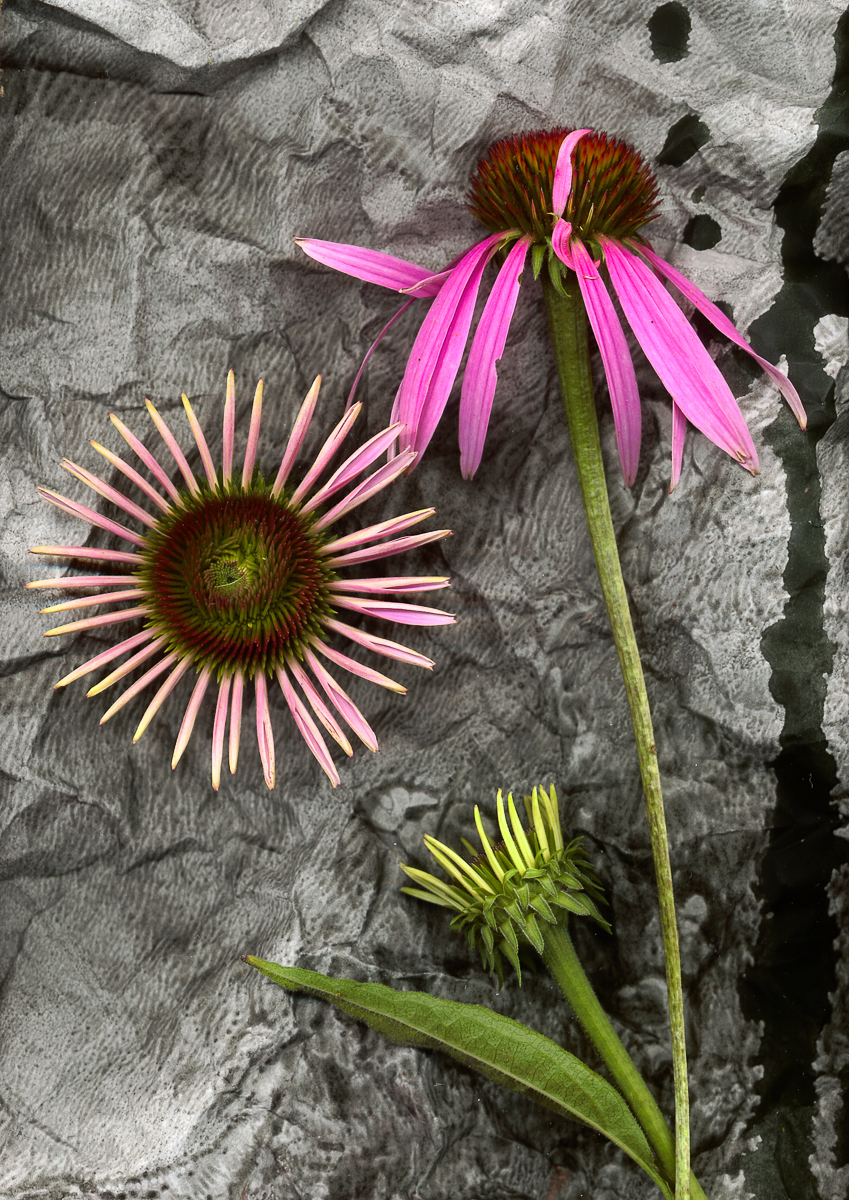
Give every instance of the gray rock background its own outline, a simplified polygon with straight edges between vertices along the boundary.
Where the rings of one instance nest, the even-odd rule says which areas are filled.
[[[397,304],[392,294],[319,269],[292,246],[293,233],[357,242],[440,267],[481,235],[462,200],[477,158],[497,136],[556,123],[601,127],[637,145],[657,167],[664,201],[654,243],[777,356],[785,351],[816,431],[803,437],[774,390],[719,339],[711,344],[752,425],[763,471],[755,480],[690,430],[680,486],[668,496],[671,419],[667,396],[639,357],[645,441],[636,488],[620,490],[612,420],[598,379],[616,523],[655,715],[675,867],[688,1009],[696,1166],[712,1200],[842,1197],[849,1163],[841,1095],[849,1063],[845,829],[816,818],[812,855],[825,877],[804,890],[829,961],[814,981],[821,1008],[785,1027],[772,959],[797,977],[808,969],[793,940],[770,945],[769,928],[788,928],[773,877],[793,888],[796,841],[773,765],[790,745],[824,745],[845,826],[849,776],[846,613],[847,318],[839,300],[813,310],[788,285],[787,244],[772,203],[807,162],[826,201],[813,250],[838,273],[846,255],[846,143],[833,84],[840,3],[688,2],[689,37],[663,40],[682,12],[650,3],[382,2],[216,4],[6,1],[3,11],[0,460],[3,639],[0,678],[0,1185],[3,1197],[156,1197],[258,1200],[569,1200],[649,1197],[653,1189],[602,1141],[436,1056],[395,1047],[316,1002],[292,999],[239,962],[241,953],[490,1005],[593,1057],[542,971],[496,993],[441,913],[401,895],[398,859],[425,865],[421,836],[470,837],[475,802],[492,818],[495,790],[556,781],[565,829],[585,835],[612,900],[613,937],[578,929],[579,949],[610,1013],[668,1112],[672,1098],[660,937],[637,768],[622,686],[593,568],[538,293],[526,288],[507,343],[484,462],[473,485],[460,479],[454,401],[422,466],[368,508],[372,521],[433,502],[456,536],[398,564],[404,572],[451,573],[457,625],[402,638],[438,661],[432,676],[401,667],[406,699],[354,684],[351,690],[380,735],[380,754],[360,750],[332,789],[277,704],[278,788],[269,794],[248,737],[236,777],[209,787],[209,706],[176,773],[168,767],[189,683],[132,748],[132,713],[100,727],[82,682],[54,694],[54,680],[112,642],[112,635],[43,641],[39,597],[20,588],[44,572],[26,552],[31,543],[77,541],[81,526],[38,500],[35,483],[77,492],[56,465],[64,454],[96,471],[88,437],[113,445],[109,410],[144,435],[148,395],[185,435],[178,394],[187,391],[217,452],[225,374],[233,366],[243,419],[258,376],[267,384],[260,461],[270,470],[309,382],[322,371],[325,422],[336,421],[364,350]],[[360,439],[384,426],[416,324],[407,316],[372,359]],[[822,528],[823,581],[809,585],[793,566],[808,524]],[[810,598],[810,651],[783,635],[795,594]],[[828,118],[843,154],[818,155]],[[780,672],[802,716],[772,696]],[[708,135],[689,157],[680,140],[702,124]],[[712,220],[721,234],[709,249],[694,248]],[[806,794],[793,798],[805,829]]]

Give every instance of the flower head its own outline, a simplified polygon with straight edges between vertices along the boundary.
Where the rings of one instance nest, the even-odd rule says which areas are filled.
[[[470,478],[480,465],[497,379],[497,372],[530,251],[534,278],[546,266],[551,285],[559,289],[579,288],[599,349],[608,384],[625,484],[634,483],[639,459],[641,416],[636,379],[625,335],[611,296],[612,291],[654,370],[672,397],[672,488],[679,478],[688,420],[754,474],[758,469],[757,454],[740,408],[716,365],[658,276],[664,276],[723,334],[750,354],[781,390],[804,429],[806,416],[796,390],[781,372],[754,353],[726,316],[694,285],[653,251],[642,231],[658,210],[657,184],[636,150],[602,132],[557,129],[523,134],[497,142],[479,164],[467,199],[471,210],[491,232],[440,274],[376,251],[310,239],[295,239],[307,254],[328,266],[416,297],[435,297],[418,333],[393,410],[393,417],[405,423],[414,450],[423,453],[445,408],[464,353],[485,268],[495,258],[501,265],[472,339],[461,391],[459,436],[462,474]]]
[[[451,924],[464,929],[471,949],[478,949],[485,969],[498,974],[499,985],[503,985],[503,958],[515,968],[521,986],[521,972],[518,954],[520,940],[543,954],[545,926],[564,922],[568,913],[591,917],[608,930],[610,926],[599,913],[596,902],[605,902],[598,879],[583,852],[580,838],[564,845],[554,785],[547,791],[541,786],[524,798],[529,827],[524,829],[510,793],[505,807],[501,790],[497,795],[497,815],[501,840],[493,845],[483,827],[479,809],[475,806],[475,822],[483,850],[479,853],[464,839],[464,845],[472,857],[470,863],[433,837],[425,836],[424,843],[437,862],[456,882],[448,883],[426,872],[401,864],[402,869],[419,887],[403,887],[402,892],[458,912]]]
[[[95,593],[47,607],[49,613],[128,602],[129,606],[50,629],[44,636],[81,632],[142,619],[144,628],[74,670],[55,685],[60,688],[130,652],[135,652],[87,693],[95,696],[152,658],[155,662],[106,710],[101,725],[154,681],[164,678],[137,726],[135,743],[182,676],[193,669],[197,676],[171,760],[174,768],[187,747],[204,694],[214,681],[218,691],[212,739],[212,785],[217,791],[229,714],[229,770],[236,771],[245,684],[254,683],[259,751],[268,788],[274,787],[276,758],[267,683],[276,678],[298,730],[335,787],[340,777],[312,714],[349,756],[353,750],[337,718],[341,718],[371,750],[377,750],[377,739],[364,717],[321,660],[400,693],[406,688],[327,644],[334,632],[386,657],[431,669],[432,661],[415,651],[340,621],[340,610],[410,625],[439,625],[454,621],[449,613],[388,598],[448,587],[447,577],[340,578],[340,570],[408,550],[448,536],[448,530],[396,537],[435,512],[426,508],[338,537],[332,528],[340,519],[391,483],[417,456],[408,449],[355,485],[354,481],[399,437],[401,425],[389,426],[348,457],[322,485],[317,484],[357,418],[361,406],[351,407],[323,444],[313,464],[295,486],[289,476],[313,416],[320,385],[319,375],[303,402],[274,480],[266,479],[255,466],[263,397],[262,381],[256,390],[242,471],[234,471],[235,387],[230,371],[224,413],[222,469],[217,471],[204,435],[186,395],[182,399],[203,468],[203,477],[196,476],[165,421],[148,400],[145,405],[182,478],[176,484],[138,438],[113,414],[110,419],[155,481],[155,486],[115,453],[92,441],[94,448],[141,491],[154,510],[141,506],[98,477],[66,460],[62,464],[71,474],[140,525],[140,532],[43,487],[37,490],[58,508],[130,543],[132,551],[73,546],[37,546],[32,553],[123,567],[127,574],[73,575],[30,582],[28,588],[93,589]]]

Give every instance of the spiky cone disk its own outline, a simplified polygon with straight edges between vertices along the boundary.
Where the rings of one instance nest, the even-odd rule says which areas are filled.
[[[95,696],[152,658],[154,663],[109,707],[101,724],[156,680],[160,683],[136,730],[135,742],[185,673],[197,676],[172,757],[172,769],[184,753],[208,687],[218,685],[212,741],[212,785],[218,790],[225,738],[231,774],[237,767],[245,686],[254,684],[258,744],[266,784],[275,785],[275,747],[268,687],[276,681],[299,732],[335,787],[340,777],[319,728],[320,724],[349,756],[353,752],[342,722],[371,750],[377,750],[376,734],[321,659],[402,694],[405,687],[328,644],[335,633],[390,659],[431,669],[432,661],[416,651],[358,629],[338,617],[351,613],[419,626],[450,624],[452,614],[389,598],[448,587],[447,577],[343,578],[343,570],[440,540],[448,529],[407,536],[406,531],[435,512],[426,508],[338,537],[333,525],[397,478],[417,457],[407,448],[358,483],[354,482],[396,442],[404,428],[398,423],[374,436],[345,460],[323,484],[319,483],[362,408],[355,404],[339,421],[298,483],[290,483],[291,472],[315,411],[320,375],[304,400],[275,477],[267,480],[256,467],[263,394],[262,380],[256,388],[242,470],[234,470],[235,386],[230,371],[224,410],[222,466],[216,469],[203,432],[186,395],[181,397],[204,474],[196,475],[165,421],[148,400],[147,410],[178,471],[176,483],[139,439],[113,414],[112,422],[153,479],[152,483],[118,455],[92,441],[94,448],[141,491],[144,508],[98,477],[66,460],[63,467],[141,528],[131,528],[48,489],[37,490],[59,509],[130,543],[131,551],[75,546],[37,546],[31,553],[119,567],[126,574],[71,575],[34,581],[27,588],[93,589],[96,593],[49,606],[45,613],[130,602],[128,607],[49,629],[45,637],[140,621],[143,629],[78,667],[54,686],[62,687],[128,653],[135,652],[87,693]]]
[[[469,862],[435,838],[424,836],[425,846],[453,880],[449,884],[427,872],[400,864],[405,873],[419,886],[400,889],[407,894],[458,912],[451,924],[464,931],[471,949],[479,951],[485,969],[496,974],[503,987],[505,959],[515,969],[521,987],[520,943],[529,944],[542,955],[545,927],[566,923],[569,914],[589,916],[609,931],[609,923],[600,915],[597,904],[606,902],[598,879],[583,851],[580,837],[564,845],[555,790],[553,784],[548,791],[540,785],[524,801],[529,826],[522,827],[511,793],[505,805],[501,789],[497,794],[497,815],[501,840],[493,844],[484,830],[479,810],[475,806],[475,822],[483,850],[479,853],[463,838],[465,848],[473,856]]]

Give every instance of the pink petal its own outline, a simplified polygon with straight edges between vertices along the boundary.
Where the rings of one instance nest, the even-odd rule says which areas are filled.
[[[376,434],[344,462],[323,486],[301,509],[302,513],[308,513],[321,505],[332,495],[344,487],[369,466],[396,440],[403,426],[398,423]]]
[[[134,575],[119,576],[115,575],[98,575],[94,576],[65,576],[49,579],[30,581],[24,584],[24,588],[29,589],[43,588],[60,589],[73,589],[89,587],[118,586],[133,585],[138,584],[138,577]]]
[[[345,497],[315,522],[313,530],[317,532],[328,527],[337,520],[377,494],[402,474],[417,458],[417,453],[409,449],[404,451],[358,485]]]
[[[472,478],[480,463],[497,381],[497,364],[503,353],[509,327],[518,298],[521,276],[532,239],[527,235],[515,243],[501,269],[483,310],[471,347],[462,385],[459,421],[459,439],[461,451],[461,471],[464,478]]]
[[[584,136],[592,131],[588,128],[574,131],[566,136],[561,144],[555,168],[552,193],[554,216],[561,217],[566,207],[571,190],[573,173],[572,162],[572,155],[577,142]]]
[[[420,452],[426,448],[446,404],[463,355],[484,269],[504,238],[504,234],[493,234],[467,252],[455,268],[435,299],[418,333],[408,361],[400,393],[398,419],[406,425],[412,448]]]
[[[242,477],[242,488],[247,489],[253,476],[261,421],[263,390],[263,383],[261,379],[257,384],[253,404]]]
[[[256,725],[259,750],[266,784],[269,789],[273,789],[275,785],[275,758],[273,732],[268,704],[267,689],[265,677],[261,670],[258,670],[254,677],[256,701]]]
[[[301,687],[311,707],[319,720],[331,736],[349,757],[353,754],[353,750],[348,739],[317,691],[314,685],[304,670],[296,660],[292,660],[287,666]]]
[[[99,654],[93,659],[89,660],[61,679],[54,686],[54,690],[66,686],[87,674],[112,661],[116,658],[155,637],[156,633],[155,629],[145,629],[128,639]],[[160,637],[153,643],[156,648],[165,644],[165,637]]]
[[[137,587],[131,590],[87,596],[51,605],[39,610],[43,614],[71,610],[143,597],[147,593]]]
[[[122,473],[151,499],[162,511],[170,512],[170,505],[152,485],[122,459],[95,441],[91,439],[89,444],[113,466]]]
[[[110,419],[115,427],[141,460],[148,468],[160,484],[172,498],[175,502],[181,498],[178,490],[168,477],[160,465],[146,448],[114,414],[110,413]]]
[[[105,677],[90,689],[86,694],[87,699],[100,694],[122,678],[129,674],[138,666],[165,646],[166,642],[166,637],[158,637],[129,658],[118,668]],[[124,643],[124,648],[129,648],[129,643]]]
[[[455,623],[455,615],[428,607],[380,600],[362,600],[337,594],[334,597],[334,605],[364,615],[388,620],[402,624],[420,626],[434,626]]]
[[[87,547],[71,546],[36,546],[29,549],[29,553],[58,557],[137,565],[143,565],[145,560],[142,555],[132,553]]]
[[[418,653],[390,640],[374,636],[330,617],[325,617],[322,622],[324,626],[377,653],[405,663],[430,670],[434,665],[433,661]]]
[[[153,526],[158,522],[150,514],[92,473],[68,460],[64,459],[61,465],[72,475],[104,498],[108,500],[147,526]]]
[[[638,470],[641,432],[641,413],[639,393],[632,361],[627,342],[614,306],[589,253],[579,239],[574,239],[571,244],[578,282],[592,329],[598,345],[608,384],[616,431],[619,453],[626,487],[632,487]]]
[[[200,707],[208,686],[211,674],[211,669],[207,667],[202,670],[197,680],[184,716],[175,746],[171,763],[172,770],[176,767],[186,748],[190,739]]]
[[[409,295],[413,298],[422,298],[436,295],[450,276],[452,267],[434,274],[415,284],[400,290],[402,294]]]
[[[278,668],[277,677],[288,706],[299,730],[307,745],[335,787],[339,782],[339,777],[322,737],[302,702],[295,692],[283,668]]]
[[[235,428],[235,391],[234,372],[230,370],[227,377],[225,407],[224,411],[223,424],[222,469],[223,486],[226,488],[231,483],[234,452]]]
[[[338,683],[319,661],[311,650],[307,647],[303,650],[305,659],[332,703],[365,745],[375,753],[378,748],[376,736],[358,708]]]
[[[159,433],[172,455],[190,491],[194,493],[198,493],[198,484],[192,471],[170,428],[149,400],[145,398],[145,406]]]
[[[712,302],[688,279],[648,247],[643,245],[634,245],[634,249],[646,258],[655,268],[669,279],[719,331],[752,356],[773,381],[785,397],[801,427],[806,428],[807,420],[805,411],[796,389],[785,375],[766,360],[757,355],[752,348],[722,311]]]
[[[104,714],[100,721],[101,726],[155,679],[166,671],[178,660],[177,652],[173,652],[164,657],[137,680],[122,694]]]
[[[313,647],[326,658],[355,675],[399,694],[406,694],[407,688],[400,684],[372,668],[363,665],[341,652],[330,647],[321,639],[317,637],[312,639]]]
[[[155,715],[167,697],[174,689],[191,664],[187,659],[178,664],[165,682],[160,687],[148,706],[134,734],[133,745],[137,742],[146,730]]]
[[[677,403],[673,399],[672,449],[672,468],[670,494],[679,481],[682,464],[684,443],[687,423],[686,418]]]
[[[427,281],[433,280],[433,273],[426,268],[388,254],[350,245],[304,238],[294,238],[296,244],[309,256],[322,264],[368,282],[399,291],[417,284],[425,284],[419,294],[426,296],[438,294],[438,284],[429,291]]]
[[[380,545],[367,547],[352,552],[331,557],[326,560],[327,565],[335,569],[341,566],[357,564],[376,560],[408,551],[452,535],[452,530],[437,530],[431,532],[390,540]]]
[[[330,592],[362,592],[378,594],[393,594],[416,593],[425,591],[440,590],[450,586],[449,577],[375,577],[332,581],[326,586]]]
[[[230,773],[235,774],[238,760],[243,697],[244,677],[241,671],[234,673],[231,703],[230,726],[228,757]]]
[[[399,516],[355,532],[327,543],[323,548],[323,553],[330,554],[359,546],[367,541],[375,540],[381,537],[401,532],[405,529],[435,514],[436,510],[432,508],[427,508]]]
[[[282,490],[288,478],[295,460],[308,430],[318,397],[322,377],[318,374],[305,398],[300,409],[288,441],[272,490],[272,496],[276,498]]]
[[[44,632],[43,636],[49,637],[67,633],[78,632],[131,620],[148,615],[148,609],[142,605],[138,607],[122,610],[116,613],[110,613],[70,623]]]
[[[552,247],[557,257],[569,268],[574,270],[575,266],[570,242],[572,231],[571,223],[559,218],[555,225],[552,236]]]
[[[212,786],[215,791],[219,791],[224,739],[227,721],[227,708],[232,676],[226,674],[220,681],[214,721],[212,743]]]
[[[217,491],[217,476],[209,448],[200,425],[186,394],[182,393],[181,398],[192,433],[198,448],[209,486],[213,491]]]
[[[355,394],[361,378],[372,355],[383,337],[413,302],[412,299],[405,302],[390,319],[379,333],[366,353],[355,378],[346,402],[346,411],[353,403]]]
[[[306,496],[317,479],[327,466],[344,440],[362,409],[361,403],[357,403],[345,413],[331,433],[320,450],[315,461],[292,496],[290,503],[296,506]]]
[[[735,399],[718,369],[679,308],[645,263],[605,236],[599,236],[611,280],[629,323],[660,379],[689,421],[751,472],[758,473],[757,455],[749,432]]]
[[[62,511],[116,535],[131,543],[142,547],[146,546],[146,539],[130,530],[126,527],[105,517],[82,505],[44,487],[39,485],[36,490],[47,500]]]

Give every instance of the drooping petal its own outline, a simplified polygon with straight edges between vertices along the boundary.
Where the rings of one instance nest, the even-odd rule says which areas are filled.
[[[228,756],[229,767],[231,774],[236,773],[240,742],[240,736],[244,682],[244,674],[240,671],[236,671],[233,680],[231,703],[230,724]]]
[[[339,502],[316,521],[313,528],[317,532],[328,527],[337,520],[380,492],[414,463],[418,456],[415,451],[408,449],[403,451],[396,457],[384,465],[354,488]]]
[[[575,270],[575,265],[571,245],[572,224],[561,218],[557,220],[552,235],[552,247],[557,257],[569,268]]]
[[[64,459],[61,464],[68,472],[91,489],[147,526],[152,527],[157,523],[154,517],[121,493],[87,470],[76,465],[68,459]]]
[[[184,716],[175,746],[171,764],[172,770],[176,767],[186,748],[190,739],[200,707],[208,686],[211,675],[211,668],[204,668],[199,675],[186,710]]]
[[[254,677],[256,704],[256,725],[258,744],[266,785],[269,789],[273,789],[275,784],[275,756],[273,732],[268,702],[266,679],[261,669]]]
[[[353,480],[377,459],[395,440],[403,427],[399,422],[371,437],[360,449],[349,456],[311,499],[303,505],[301,511],[306,514],[318,507]]]
[[[355,675],[399,694],[407,694],[407,688],[372,668],[359,663],[355,660],[328,645],[320,638],[312,638],[312,647],[326,658]]]
[[[409,358],[401,388],[397,418],[406,425],[411,447],[420,453],[424,451],[444,410],[464,352],[484,269],[504,238],[504,234],[494,234],[466,252],[435,299],[419,331]]]
[[[212,748],[212,766],[211,773],[213,790],[218,791],[220,786],[220,781],[224,739],[226,730],[228,702],[232,679],[232,675],[224,675],[220,682],[213,727]]]
[[[298,728],[308,747],[330,779],[334,788],[339,782],[339,777],[328,750],[314,722],[300,699],[295,692],[284,669],[278,668],[277,677],[285,699]]]
[[[263,390],[263,381],[259,380],[256,388],[245,455],[242,479],[242,488],[247,489],[253,476],[261,421]]]
[[[277,497],[282,490],[288,478],[295,460],[308,430],[314,411],[318,396],[322,378],[320,373],[315,379],[306,396],[300,409],[288,441],[271,493],[273,497]]]
[[[190,491],[194,493],[198,491],[197,481],[191,469],[170,428],[151,402],[146,397],[145,405],[149,414],[162,438],[172,455]]]
[[[80,504],[51,490],[39,485],[36,489],[40,495],[62,511],[97,527],[105,530],[128,541],[132,544],[144,547],[146,543],[146,539],[124,526],[107,518]]]
[[[305,238],[294,238],[296,244],[309,256],[322,264],[362,280],[398,291],[418,284],[423,286],[417,294],[426,296],[438,294],[439,285],[432,285],[429,291],[427,282],[433,278],[433,272],[426,268],[388,254],[356,246]]]
[[[298,505],[310,491],[314,483],[325,469],[343,442],[362,409],[361,403],[357,403],[345,413],[319,451],[314,462],[291,497],[291,505]]]
[[[582,137],[591,132],[589,128],[574,131],[566,136],[561,144],[555,168],[552,193],[553,207],[553,212],[556,217],[561,217],[566,207],[571,190],[573,173],[572,160],[572,154],[577,143]]]
[[[89,660],[61,679],[54,686],[54,690],[63,687],[121,656],[125,653],[156,637],[156,631],[152,629],[145,629],[128,639],[102,652],[95,657]],[[159,637],[152,643],[153,647],[152,654],[157,649],[165,644],[165,637]]]
[[[395,642],[369,634],[330,617],[325,617],[322,625],[377,653],[411,665],[418,666],[431,670],[434,664],[432,660]]]
[[[608,384],[616,431],[619,452],[626,488],[633,485],[638,467],[641,435],[641,413],[638,387],[629,348],[617,314],[606,288],[590,255],[579,239],[574,239],[571,244],[577,278],[590,323],[598,345]]]
[[[376,736],[358,708],[340,685],[319,661],[308,646],[304,651],[304,658],[332,703],[365,745],[375,753],[378,748]]]
[[[669,279],[719,331],[748,353],[770,377],[785,397],[801,427],[805,430],[807,422],[806,414],[800,398],[795,388],[787,377],[769,362],[758,355],[721,310],[711,301],[687,278],[645,245],[634,245],[635,249],[649,261],[655,268]]]
[[[437,530],[431,532],[390,540],[380,545],[366,547],[346,554],[336,555],[327,559],[327,565],[333,568],[373,561],[381,558],[408,551],[452,535],[452,530]]]
[[[179,681],[189,668],[190,662],[186,660],[177,664],[168,678],[161,686],[148,706],[135,732],[133,739],[133,745],[137,742],[146,730],[155,715],[167,697],[174,689]],[[106,720],[106,716],[100,721]]]
[[[217,476],[210,452],[203,432],[188,398],[184,392],[181,397],[190,427],[200,454],[210,488],[217,491]]]
[[[180,497],[179,491],[153,456],[140,441],[114,414],[110,413],[109,417],[114,426],[120,434],[154,476],[160,484],[174,501],[178,501]],[[102,453],[102,449],[91,443]]]
[[[687,421],[685,416],[678,404],[673,399],[672,448],[672,465],[670,494],[679,481],[683,458],[683,452]]]
[[[401,624],[420,626],[432,626],[455,623],[455,615],[443,611],[423,606],[376,600],[363,600],[343,595],[335,594],[334,604],[341,608],[345,608],[363,615],[389,620]]]
[[[361,378],[370,359],[383,337],[413,302],[412,298],[403,304],[393,315],[379,333],[367,351],[358,370],[346,401],[346,412],[353,402],[355,394]]]
[[[332,592],[361,592],[377,594],[400,594],[439,590],[450,586],[450,579],[446,577],[419,577],[406,576],[402,577],[380,577],[337,580],[328,584],[328,590]]]
[[[353,750],[348,739],[302,666],[295,659],[286,665],[299,684],[311,707],[321,723],[331,736],[349,757],[353,755]]]
[[[462,384],[459,423],[459,439],[461,451],[461,470],[464,478],[472,478],[480,463],[497,381],[497,364],[503,353],[507,335],[519,294],[520,279],[532,239],[527,236],[519,239],[509,252],[485,305],[472,342]]]
[[[757,455],[749,432],[736,401],[723,377],[673,299],[644,262],[605,236],[599,236],[611,280],[629,323],[659,378],[692,424],[754,474],[758,471]]]

